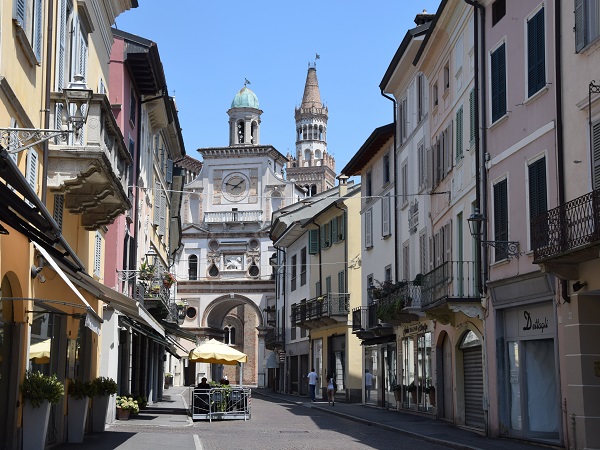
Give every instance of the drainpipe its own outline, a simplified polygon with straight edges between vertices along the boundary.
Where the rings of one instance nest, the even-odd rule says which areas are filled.
[[[45,86],[44,113],[45,113],[44,126],[45,130],[50,128],[50,100],[52,72],[53,54],[52,50],[53,38],[53,6],[54,2],[50,1],[48,4],[48,14],[47,35],[48,37],[46,49],[46,63]],[[42,184],[41,201],[46,207],[47,194],[48,162],[49,144],[47,139],[43,144],[43,155]]]
[[[397,103],[394,97],[385,94],[383,89],[381,89],[381,95],[393,103],[393,138],[394,143],[393,154],[393,160],[394,198],[394,232],[395,236],[394,241],[394,272],[395,280],[399,281],[398,266],[399,266],[398,261],[399,256],[398,247],[398,217],[397,213],[398,205],[398,190],[397,167],[397,134],[396,130],[397,126]]]
[[[561,4],[560,0],[555,0],[555,9],[554,13],[555,19],[555,40],[554,44],[555,50],[555,72],[556,84],[555,88],[556,96],[556,130],[557,166],[558,201],[560,207],[565,204],[565,192],[564,181],[565,177],[564,170],[564,141],[562,112],[563,108],[562,93],[562,74],[561,70],[562,64],[561,37]],[[567,280],[561,279],[560,282],[561,296],[564,302],[569,302],[568,292],[567,288],[568,284]]]
[[[282,295],[283,302],[282,309],[283,313],[282,322],[282,349],[285,355],[286,349],[286,320],[287,316],[286,311],[286,260],[287,254],[285,249],[275,246],[274,247],[277,251],[283,253],[283,259],[284,263],[282,268],[283,272],[281,277],[278,270],[277,277],[282,280],[281,287],[280,291]],[[287,358],[286,356],[283,363],[279,361],[280,369],[280,374],[279,389],[283,392],[285,392],[286,387],[285,383],[286,379],[286,373],[285,371]]]
[[[485,84],[479,82],[486,79],[485,66],[485,8],[475,0],[463,0],[474,7],[474,50],[475,58],[479,53],[479,62],[476,61],[474,69],[475,111],[475,130],[481,130],[481,140],[479,132],[475,132],[475,155],[476,177],[476,206],[483,215],[487,218],[487,173],[485,165],[485,157],[487,146],[487,130],[486,125],[487,121],[486,106]],[[483,294],[487,291],[488,265],[488,246],[479,246],[479,266],[477,272],[479,292]],[[487,241],[487,219],[483,229],[482,241]],[[479,32],[479,22],[476,15],[478,10],[480,11],[481,23],[481,33]],[[479,38],[480,33],[481,35],[481,49],[479,43]],[[479,98],[481,102],[481,114],[479,106]]]
[[[485,22],[485,8],[476,0],[463,0],[468,4],[473,6],[474,12],[474,56],[479,55],[479,61],[475,63],[474,72],[475,106],[475,130],[481,130],[481,142],[479,138],[479,132],[475,132],[476,200],[476,207],[487,217],[487,171],[485,163],[487,152],[487,108],[485,84],[486,77]],[[488,267],[488,247],[479,245],[479,253],[477,273],[479,291],[482,295],[487,293]],[[484,410],[485,435],[489,437],[489,396],[483,398],[487,403]],[[485,374],[485,386],[488,390],[489,395],[489,381],[488,370],[484,370]],[[486,224],[483,228],[482,240],[487,241],[487,219]],[[484,352],[482,362],[487,368],[487,352]],[[479,31],[478,10],[481,22],[481,32]],[[481,113],[479,109],[479,98],[481,102]],[[479,43],[479,35],[481,35],[481,47]],[[481,115],[481,123],[478,119]]]

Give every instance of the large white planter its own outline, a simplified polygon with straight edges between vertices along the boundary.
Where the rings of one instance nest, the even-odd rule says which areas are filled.
[[[92,402],[92,432],[104,432],[106,424],[107,414],[110,397],[108,394],[103,396],[94,396]]]
[[[82,443],[84,438],[85,426],[87,418],[89,402],[89,398],[77,399],[69,394],[68,399],[68,414],[67,418],[68,432],[68,443]]]
[[[47,432],[51,405],[48,401],[44,401],[39,408],[34,408],[29,401],[25,401],[23,409],[23,449],[32,450],[44,450]]]

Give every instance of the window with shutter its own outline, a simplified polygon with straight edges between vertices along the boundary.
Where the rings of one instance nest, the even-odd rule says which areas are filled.
[[[428,264],[427,263],[427,238],[424,231],[422,231],[419,236],[419,242],[420,264],[420,273],[423,274],[427,273]]]
[[[320,246],[321,250],[325,249],[327,247],[326,242],[327,242],[326,229],[324,225],[322,226],[320,226]]]
[[[600,189],[600,122],[596,122],[592,127],[592,135],[593,169],[593,189]]]
[[[506,72],[505,49],[505,45],[504,43],[491,54],[491,97],[492,119],[492,123],[495,122],[506,114]]]
[[[345,215],[340,215],[342,216],[338,216],[338,224],[339,240],[341,241],[345,239]]]
[[[386,237],[390,235],[390,197],[391,196],[387,195],[382,198],[382,237]]]
[[[38,162],[38,155],[36,151],[31,147],[28,151],[27,158],[26,175],[26,179],[28,183],[31,187],[33,191],[37,194],[37,184]]]
[[[389,153],[386,153],[383,157],[383,183],[385,184],[389,182],[390,180],[390,157]]]
[[[161,237],[166,235],[166,212],[167,206],[166,195],[164,191],[161,191],[160,202],[160,210],[159,226],[158,233]]]
[[[402,251],[402,259],[403,263],[402,272],[402,276],[403,280],[408,280],[410,277],[410,260],[409,243],[408,241],[403,244]]]
[[[586,47],[597,39],[600,35],[600,2],[597,0],[575,0],[575,8],[574,12],[575,18],[575,42],[576,52],[580,52]]]
[[[542,7],[534,16],[527,21],[527,45],[528,75],[527,79],[528,87],[528,96],[530,97],[540,90],[545,87],[546,83],[545,74],[545,43],[544,20],[544,8]]]
[[[445,163],[446,161],[445,167],[444,178],[449,174],[452,169],[453,165],[453,151],[452,144],[453,146],[452,131],[452,120],[448,125],[443,134],[444,136],[444,147]]]
[[[418,173],[419,191],[425,187],[427,178],[426,165],[426,157],[424,143],[422,140],[418,145],[417,153],[418,159]]]
[[[338,293],[345,293],[345,292],[344,271],[340,271],[339,273],[338,271]]]
[[[328,294],[332,292],[332,281],[331,276],[327,276],[329,277],[326,277],[326,294]]]
[[[408,176],[408,164],[406,160],[401,167],[401,176],[402,200],[402,208],[408,206],[409,199],[408,194],[409,194],[408,189],[409,183]]]
[[[315,285],[315,289],[316,295],[317,297],[322,295],[321,289],[321,285],[320,281],[317,281]]]
[[[42,27],[43,23],[42,4],[42,0],[14,0],[13,11],[13,18],[18,29],[16,35],[18,40],[22,47],[29,62],[33,65],[37,64],[39,65],[42,59]]]
[[[456,114],[456,157],[457,161],[463,158],[463,105],[458,110]]]
[[[541,158],[534,162],[528,166],[529,196],[529,214],[530,220],[547,211],[547,193],[546,170],[546,165],[545,158]],[[544,230],[547,232],[542,232],[538,238],[543,238],[548,236],[547,230]]]
[[[297,255],[293,255],[291,258],[291,283],[290,287],[291,291],[295,291],[296,289],[297,275]]]
[[[173,160],[169,159],[167,159],[166,170],[166,182],[168,183],[172,183],[173,181]]]
[[[311,230],[309,230],[309,254],[313,255],[318,253],[319,249],[319,230],[315,229]]]
[[[507,184],[507,180],[505,179],[494,185],[493,193],[494,205],[494,241],[508,241],[508,205]],[[501,248],[495,248],[495,260],[498,261],[505,259],[508,257],[506,250]]]
[[[367,249],[372,248],[373,244],[372,239],[372,210],[370,209],[365,212],[364,218],[365,216],[365,246]]]
[[[303,286],[306,284],[307,272],[307,249],[308,248],[304,247],[301,250],[301,255],[300,276],[300,285]]]
[[[160,222],[160,202],[161,194],[160,183],[156,182],[155,185],[153,203],[154,203],[153,218],[153,225],[154,225],[158,226]]]
[[[444,227],[444,253],[445,253],[443,258],[446,263],[452,261],[452,221],[450,220]]]

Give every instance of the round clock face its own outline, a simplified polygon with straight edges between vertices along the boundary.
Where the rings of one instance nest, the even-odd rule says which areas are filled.
[[[248,191],[248,182],[245,176],[241,174],[237,173],[233,173],[224,178],[223,188],[223,192],[226,198],[233,201],[237,201],[243,199],[247,195]]]

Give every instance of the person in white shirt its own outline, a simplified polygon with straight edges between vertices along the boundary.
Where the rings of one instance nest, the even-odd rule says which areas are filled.
[[[307,376],[308,380],[310,397],[312,402],[315,402],[315,398],[316,394],[315,395],[317,381],[318,379],[317,373],[316,373],[314,368],[312,368],[312,370]]]

